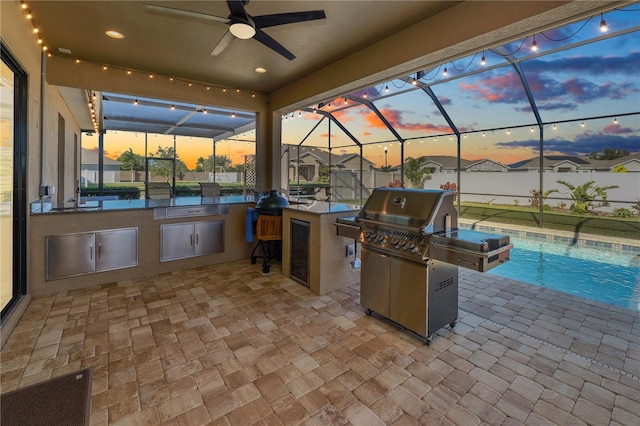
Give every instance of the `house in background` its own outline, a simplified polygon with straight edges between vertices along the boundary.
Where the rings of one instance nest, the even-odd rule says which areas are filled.
[[[292,145],[283,145],[283,156],[289,155],[289,181],[297,181],[298,177],[302,181],[318,181],[323,167],[329,167],[333,170],[350,171],[359,171],[361,166],[360,155],[353,153],[335,153],[321,148]],[[362,169],[367,170],[374,167],[374,163],[362,156]]]
[[[544,172],[566,173],[577,172],[613,172],[617,171],[640,172],[640,153],[634,153],[626,156],[611,160],[596,160],[577,156],[563,155],[547,155],[543,157],[543,166]],[[537,173],[540,165],[540,160],[538,156],[530,159],[525,160],[509,165],[509,170],[513,172],[528,172]]]
[[[97,184],[98,182],[99,159],[97,151],[82,148],[81,155],[81,185],[86,186],[90,184]],[[120,168],[122,163],[116,160],[103,156],[103,165],[104,169],[103,180],[104,183],[115,183],[120,181]]]

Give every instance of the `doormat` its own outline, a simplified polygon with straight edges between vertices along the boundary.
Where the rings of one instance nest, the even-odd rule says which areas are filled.
[[[4,426],[23,425],[51,425],[80,426],[88,425],[90,412],[92,375],[92,369],[88,368],[69,374],[35,384],[0,395],[0,424]]]

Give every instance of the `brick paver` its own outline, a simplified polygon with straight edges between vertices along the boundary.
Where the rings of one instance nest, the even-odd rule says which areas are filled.
[[[441,329],[430,345],[385,320],[365,315],[359,303],[358,285],[320,296],[278,273],[277,263],[268,275],[248,262],[234,262],[83,289],[34,300],[0,353],[0,390],[5,392],[83,368],[93,367],[91,424],[300,424],[365,425],[386,424],[500,425],[533,424],[640,424],[638,367],[640,363],[640,313],[468,270],[460,270],[459,322],[455,329]]]

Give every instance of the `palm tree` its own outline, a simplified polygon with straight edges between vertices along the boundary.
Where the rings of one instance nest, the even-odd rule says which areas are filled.
[[[404,173],[413,188],[423,188],[425,181],[431,180],[431,175],[429,169],[421,165],[424,163],[425,156],[421,156],[417,158],[408,157],[405,165]]]
[[[556,182],[563,185],[571,191],[570,193],[565,195],[573,201],[570,208],[574,213],[585,214],[590,212],[599,207],[609,206],[607,199],[607,190],[618,188],[620,186],[614,185],[602,187],[595,185],[595,181],[589,181],[581,185],[576,186],[568,182],[560,180]],[[547,195],[553,193],[561,191],[555,189],[547,191]],[[597,201],[599,199],[602,201]]]

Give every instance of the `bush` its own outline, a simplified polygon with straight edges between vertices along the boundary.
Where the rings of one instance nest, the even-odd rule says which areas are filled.
[[[612,211],[612,216],[617,217],[629,218],[634,216],[633,212],[628,209],[624,208],[617,208]]]
[[[128,186],[110,186],[109,188],[105,188],[103,191],[99,191],[97,187],[89,187],[81,189],[81,197],[106,196],[117,196],[120,200],[135,199],[140,199],[140,189],[136,187]]]

